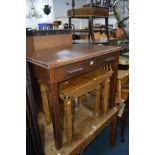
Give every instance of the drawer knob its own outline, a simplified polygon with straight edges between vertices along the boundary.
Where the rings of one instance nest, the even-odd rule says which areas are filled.
[[[90,60],[90,65],[92,65],[96,62],[92,60],[91,62]]]

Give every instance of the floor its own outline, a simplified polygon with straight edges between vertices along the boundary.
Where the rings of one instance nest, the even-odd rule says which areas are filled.
[[[109,142],[108,140],[110,131],[110,127],[105,128],[103,132],[102,131],[100,135],[98,135],[98,136],[86,149],[81,155],[129,155],[129,120],[127,119],[125,131],[125,141],[126,142],[122,143],[121,142],[120,125],[118,123],[117,126],[116,143],[114,148],[110,149],[108,144]]]

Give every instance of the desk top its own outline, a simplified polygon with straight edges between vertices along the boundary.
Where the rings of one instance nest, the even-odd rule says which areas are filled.
[[[33,52],[27,51],[27,60],[32,63],[43,67],[45,68],[49,68],[56,67],[68,64],[74,62],[76,62],[87,59],[102,55],[114,52],[121,50],[121,48],[119,47],[113,46],[95,45],[83,45],[79,44],[81,45],[74,45],[70,47],[62,48],[55,48],[47,49],[37,50]]]

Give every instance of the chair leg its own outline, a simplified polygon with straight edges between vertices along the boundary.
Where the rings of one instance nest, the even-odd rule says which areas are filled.
[[[108,17],[105,17],[105,22],[106,32],[107,38],[109,41],[109,36],[108,23]]]
[[[48,89],[47,91],[47,87],[40,83],[40,88],[42,101],[42,105],[44,113],[45,119],[47,124],[50,124],[51,122],[51,117],[49,107],[49,105],[47,93]]]
[[[89,18],[89,40],[91,35],[92,41],[94,41],[94,37],[93,26],[93,17],[91,15]]]
[[[69,29],[73,28],[71,26],[71,17],[69,17]]]
[[[65,128],[67,140],[68,141],[72,139],[72,118],[71,105],[72,105],[71,102],[72,102],[71,97],[67,97],[69,98],[64,99],[64,116]]]
[[[88,38],[90,44],[90,38],[91,34],[90,29],[91,25],[90,27],[91,24],[90,23],[90,17],[88,20],[88,27],[89,31]]]
[[[116,117],[115,115],[111,123],[111,127],[110,140],[110,148],[114,147],[115,143],[116,131],[117,118],[117,114]]]

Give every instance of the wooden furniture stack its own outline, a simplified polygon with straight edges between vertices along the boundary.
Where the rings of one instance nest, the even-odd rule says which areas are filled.
[[[117,87],[116,83],[117,81],[117,73],[119,53],[121,49],[120,47],[108,46],[99,46],[86,44],[82,45],[72,45],[72,35],[71,31],[67,30],[55,30],[51,31],[32,31],[27,33],[27,61],[29,62],[30,72],[32,76],[36,82],[40,81],[40,86],[45,86],[48,91],[44,91],[48,94],[44,98],[43,102],[47,102],[48,97],[49,114],[52,121],[50,124],[50,119],[46,119],[49,121],[49,125],[46,127],[51,129],[50,134],[53,133],[53,138],[49,138],[49,135],[44,136],[48,138],[48,145],[49,146],[45,145],[45,154],[55,154],[59,153],[65,155],[72,155],[82,151],[86,147],[107,125],[111,124],[111,131],[110,142],[111,146],[114,145],[116,127],[116,123],[117,115],[119,109],[115,105],[115,98]],[[60,94],[64,96],[68,93],[65,89],[69,89],[69,87],[65,87],[62,89],[65,82],[75,79],[79,80],[78,76],[82,77],[89,83],[86,90],[83,89],[84,87],[78,84],[80,91],[75,92],[77,97],[91,90],[87,88],[89,86],[93,87],[90,89],[96,89],[100,91],[99,85],[103,82],[107,80],[107,87],[103,87],[109,89],[109,91],[104,91],[108,94],[104,94],[107,98],[105,102],[109,103],[109,105],[105,104],[108,110],[106,113],[104,110],[102,117],[98,115],[97,116],[92,114],[90,118],[90,111],[84,107],[78,111],[77,117],[80,116],[84,118],[80,124],[77,123],[78,128],[75,128],[74,135],[72,139],[68,142],[64,142],[63,133],[63,126],[61,122],[62,119],[60,109],[61,105],[60,100]],[[71,110],[71,106],[69,105],[66,110],[66,119],[70,118]],[[105,68],[109,68],[103,76],[96,74],[100,70]],[[95,80],[92,83],[92,79],[96,76],[98,79],[99,77],[103,80],[96,80],[96,87],[94,86]],[[99,112],[98,104],[96,104],[96,112]],[[98,96],[95,103],[98,103]],[[86,113],[89,116],[85,118]],[[55,143],[55,146],[50,144]],[[81,115],[82,111],[84,115]],[[109,93],[109,97],[107,97]],[[101,105],[103,104],[101,101]],[[106,79],[111,78],[108,80]],[[76,116],[75,121],[76,123]]]
[[[72,18],[87,19],[88,19],[88,29],[76,29],[72,31],[75,32],[79,32],[88,33],[88,37],[90,42],[90,37],[94,42],[94,33],[93,20],[96,18],[104,18],[105,20],[105,32],[107,36],[108,40],[109,39],[108,22],[109,12],[110,0],[95,0],[95,2],[92,0],[90,0],[90,3],[85,5],[82,6],[84,7],[76,8],[75,1],[76,0],[72,0],[72,9],[71,9],[67,11],[67,15],[69,18],[69,26],[71,29],[72,22]]]

